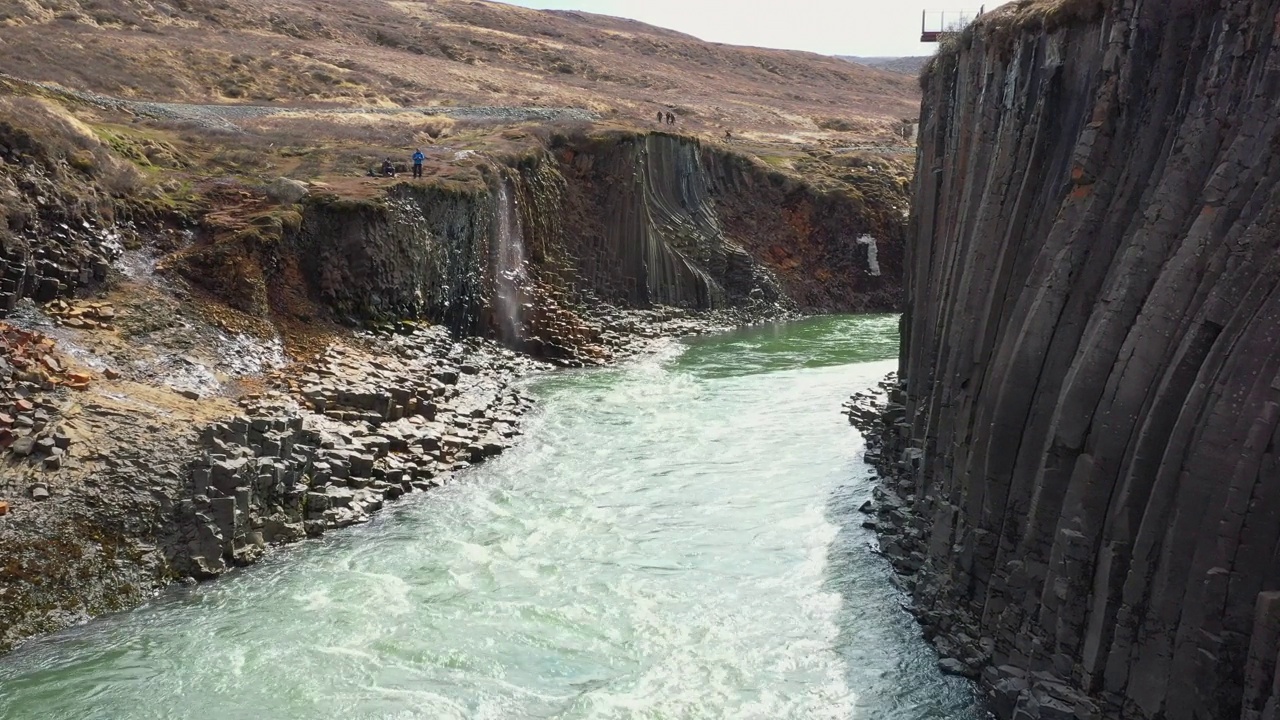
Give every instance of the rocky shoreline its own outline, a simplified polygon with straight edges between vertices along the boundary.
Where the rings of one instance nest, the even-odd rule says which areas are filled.
[[[843,406],[851,424],[863,434],[866,445],[864,460],[875,469],[878,481],[871,498],[859,509],[869,517],[862,525],[876,532],[881,552],[894,568],[894,582],[913,599],[906,609],[918,620],[924,636],[938,651],[940,670],[976,681],[995,717],[1078,719],[1101,717],[1094,703],[1050,672],[1031,673],[997,662],[995,638],[985,637],[965,611],[956,607],[944,613],[928,609],[938,606],[928,601],[941,593],[941,577],[932,566],[930,544],[934,539],[930,499],[921,493],[920,477],[925,461],[924,451],[913,438],[912,427],[907,417],[905,383],[893,372],[870,391],[855,393]]]
[[[385,331],[356,333],[331,344],[314,358],[263,374],[246,391],[207,396],[188,388],[157,387],[156,377],[135,383],[118,371],[78,372],[67,369],[94,360],[83,352],[63,353],[57,343],[34,328],[7,327],[30,348],[22,360],[0,363],[0,499],[7,503],[0,519],[0,553],[6,567],[0,589],[0,653],[10,650],[25,640],[136,605],[173,582],[195,583],[256,562],[273,548],[363,522],[389,502],[451,482],[458,473],[511,447],[521,433],[521,418],[533,405],[519,384],[555,367],[478,338],[455,338],[442,326],[402,322]],[[662,338],[710,333],[759,322],[793,319],[800,315],[772,306],[711,312],[666,308],[620,310],[601,306],[592,312],[612,363],[644,353]]]

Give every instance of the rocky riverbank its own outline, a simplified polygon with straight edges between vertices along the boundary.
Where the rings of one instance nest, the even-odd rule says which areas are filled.
[[[928,517],[918,511],[919,495],[915,478],[923,462],[923,452],[912,443],[903,403],[904,390],[896,374],[891,374],[874,390],[855,394],[845,403],[844,410],[850,421],[863,435],[866,445],[864,459],[878,474],[879,483],[873,490],[873,497],[860,508],[871,518],[864,522],[865,527],[875,530],[880,540],[880,550],[893,566],[900,587],[912,594],[927,590],[928,575],[920,572],[927,564],[931,529]],[[940,666],[945,672],[976,679],[991,658],[990,640],[961,633],[949,633],[952,623],[949,615],[911,606],[910,610],[922,624],[926,637],[933,642],[941,657]]]
[[[873,390],[854,394],[843,406],[851,424],[863,434],[866,448],[863,459],[876,470],[879,481],[871,496],[859,509],[869,517],[862,525],[877,532],[880,551],[893,567],[897,586],[914,598],[937,596],[937,578],[932,573],[930,554],[934,526],[924,509],[928,501],[921,496],[918,478],[924,463],[924,452],[912,441],[911,426],[906,417],[905,387],[894,372]],[[995,641],[974,628],[964,625],[958,615],[915,601],[907,607],[920,624],[925,637],[939,653],[939,668],[946,673],[980,681],[990,709],[999,717],[1012,717],[1016,707],[1029,708],[1041,714],[1028,716],[1064,718],[1099,717],[1091,702],[1045,673],[1035,677],[1014,667],[992,665]],[[1038,691],[1029,693],[1034,682]]]
[[[314,359],[263,378],[260,391],[203,398],[194,391],[152,386],[87,371],[57,374],[51,368],[77,364],[47,337],[7,326],[8,335],[39,351],[36,362],[20,356],[21,366],[1,365],[0,435],[4,438],[0,492],[8,510],[0,520],[0,552],[6,569],[0,584],[0,650],[24,638],[135,604],[170,581],[211,578],[257,560],[270,547],[364,521],[387,502],[449,482],[459,471],[509,448],[529,403],[514,385],[520,378],[546,366],[482,341],[455,342],[441,327],[407,327],[395,334],[360,334],[332,344]]]
[[[110,341],[103,314],[127,327],[139,319],[106,303],[55,306],[60,318],[29,308],[4,325],[4,359],[0,361],[0,490],[0,554],[5,564],[0,583],[0,652],[27,638],[132,606],[174,581],[197,582],[258,561],[270,548],[366,521],[387,503],[446,484],[464,469],[501,453],[515,442],[531,400],[519,390],[523,379],[555,368],[484,339],[453,337],[445,327],[402,322],[385,331],[338,336],[312,358],[255,374],[217,373],[218,359],[188,355],[177,362],[186,372],[155,373],[164,364],[143,355],[174,353],[175,334],[160,335],[155,348],[133,340],[136,363],[125,363],[120,345]],[[640,354],[659,338],[709,333],[739,325],[793,317],[781,307],[695,312],[677,308],[630,310],[601,306],[588,315],[605,351],[600,363]],[[216,346],[190,317],[185,335]],[[223,351],[251,355],[252,342],[243,338]],[[191,383],[193,375],[214,378],[206,384]]]
[[[657,338],[698,334],[814,311],[886,310],[900,300],[903,183],[884,167],[856,166],[814,183],[712,142],[622,126],[482,128],[433,151],[425,178],[364,178],[336,156],[345,141],[279,157],[267,136],[220,166],[226,139],[195,127],[180,137],[137,105],[70,102],[66,94],[22,86],[37,95],[0,104],[0,311],[12,332],[0,377],[0,653],[25,638],[136,604],[169,581],[200,581],[256,561],[272,547],[361,522],[389,501],[436,486],[511,445],[529,404],[518,388],[530,372],[613,363],[643,351]]]

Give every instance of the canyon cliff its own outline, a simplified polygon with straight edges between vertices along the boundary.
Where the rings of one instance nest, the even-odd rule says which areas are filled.
[[[137,604],[168,582],[206,580],[258,560],[269,548],[359,523],[404,494],[432,490],[515,443],[529,402],[514,381],[547,367],[530,358],[568,365],[600,364],[640,348],[639,337],[683,335],[737,323],[789,317],[792,310],[894,310],[900,303],[907,186],[889,159],[821,153],[831,174],[808,179],[739,148],[686,135],[605,124],[481,125],[464,138],[472,147],[433,148],[423,178],[377,177],[334,164],[308,181],[269,175],[230,177],[182,158],[227,154],[217,133],[143,135],[131,129],[137,116],[87,108],[13,81],[13,89],[37,94],[0,99],[0,556],[0,654],[28,638]],[[273,163],[268,149],[237,154],[236,164]]]
[[[908,233],[906,302],[900,376],[871,452],[891,474],[880,510],[899,519],[884,545],[909,580],[920,617],[941,648],[980,674],[1000,718],[1272,719],[1280,716],[1280,563],[1280,489],[1275,450],[1280,424],[1280,3],[1275,0],[1147,1],[1017,2],[988,15],[948,44],[926,71],[914,205]]]
[[[545,366],[601,364],[640,349],[642,338],[682,335],[813,311],[894,311],[901,305],[910,152],[901,131],[919,96],[912,79],[812,54],[718,45],[628,20],[467,0],[307,2],[96,0],[27,0],[0,8],[0,333],[0,653],[29,637],[137,604],[168,582],[204,580],[257,560],[268,548],[357,523],[405,493],[430,490],[514,443],[527,402],[514,381]],[[424,162],[414,178],[405,163],[416,155]]]
[[[747,157],[676,134],[627,132],[575,135],[555,134],[513,156],[486,160],[467,183],[402,183],[375,197],[354,198],[320,193],[297,206],[298,220],[279,224],[280,242],[266,252],[229,247],[211,235],[185,254],[181,264],[192,279],[226,295],[246,286],[261,286],[264,307],[271,306],[270,289],[297,279],[303,293],[347,323],[424,319],[445,324],[458,334],[494,337],[541,358],[566,359],[595,337],[569,307],[649,308],[658,305],[696,310],[783,307],[822,312],[892,311],[900,307],[903,220],[895,205],[903,196],[897,188],[823,188],[771,169]],[[250,280],[225,277],[209,265],[211,255],[228,253],[255,256]],[[246,264],[218,265],[244,275]]]

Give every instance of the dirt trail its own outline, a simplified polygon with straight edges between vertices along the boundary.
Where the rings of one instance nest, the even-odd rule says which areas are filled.
[[[327,107],[168,103],[125,99],[48,83],[27,81],[0,73],[0,78],[10,82],[35,87],[52,94],[109,109],[123,111],[160,120],[194,123],[205,129],[239,133],[242,129],[236,122],[289,113],[340,115],[369,114],[393,115],[410,113],[470,120],[514,122],[593,121],[599,119],[598,115],[584,109],[569,107],[470,106],[390,107]]]

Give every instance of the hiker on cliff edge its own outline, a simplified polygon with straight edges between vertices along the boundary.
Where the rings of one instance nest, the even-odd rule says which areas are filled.
[[[413,178],[421,178],[423,175],[423,164],[425,157],[421,149],[417,149],[412,157],[413,167]]]
[[[668,112],[666,114],[666,120],[668,125],[675,125],[675,117],[672,113]]]
[[[385,158],[382,164],[381,169],[383,176],[395,178],[396,174],[396,170],[390,158]]]

